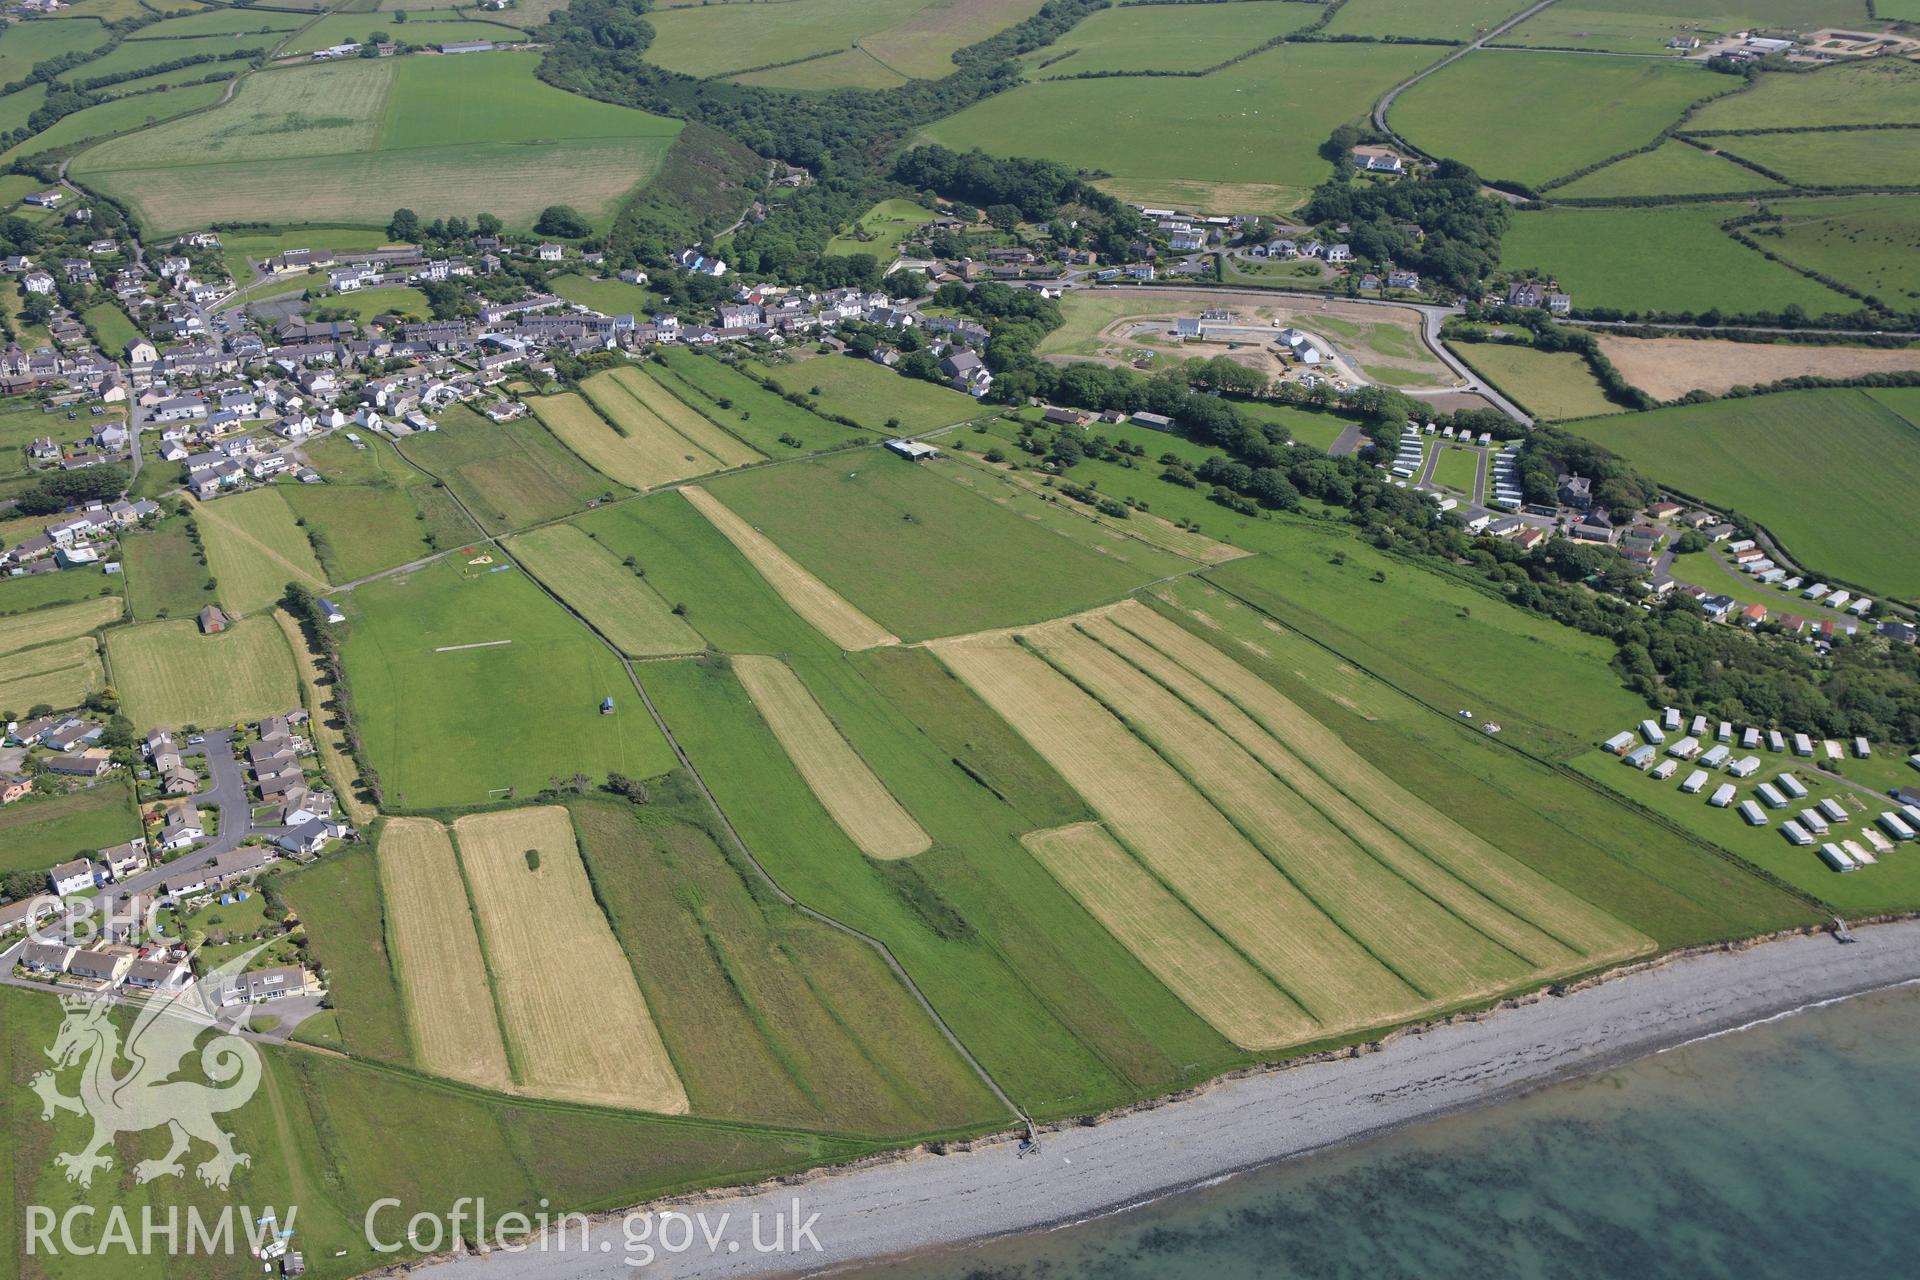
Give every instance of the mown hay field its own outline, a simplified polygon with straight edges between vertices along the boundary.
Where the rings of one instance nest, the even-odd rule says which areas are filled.
[[[508,540],[507,547],[531,572],[594,625],[626,655],[644,657],[700,652],[706,642],[683,618],[672,613],[670,607],[648,583],[595,540],[573,525],[564,523],[533,530]]]
[[[103,597],[0,617],[0,655],[11,654],[22,649],[83,636],[99,627],[120,620],[124,610],[123,602],[116,597]]]
[[[720,428],[638,366],[620,366],[584,382],[582,391],[617,423],[631,431],[659,423],[729,468],[762,460],[764,455]]]
[[[1411,142],[1432,154],[1462,161],[1486,177],[1537,185],[1653,141],[1695,101],[1729,87],[1724,78],[1711,75],[1698,65],[1565,54],[1482,51],[1472,53],[1408,89],[1394,103],[1390,123]]]
[[[1920,129],[1858,129],[1811,133],[1779,132],[1715,138],[1710,141],[1720,149],[1779,174],[1798,186],[1846,186],[1872,181],[1872,175],[1884,172],[1910,174],[1920,171]]]
[[[904,376],[864,359],[819,356],[796,360],[793,364],[753,367],[785,393],[802,393],[823,412],[853,420],[868,430],[894,435],[915,434],[980,416],[983,409],[971,396],[918,379]]]
[[[378,847],[379,876],[394,966],[405,1001],[417,1062],[423,1069],[486,1088],[506,1090],[512,1079],[469,901],[451,840],[440,822],[417,818],[390,818],[382,829]]]
[[[219,583],[214,593],[226,611],[236,616],[257,612],[281,598],[289,581],[324,590],[327,578],[303,529],[279,488],[264,488],[194,505],[193,516],[205,547],[210,575]]]
[[[1286,0],[1249,0],[1226,7],[1126,6],[1095,12],[1052,43],[1022,58],[1031,79],[1049,79],[1095,72],[1202,71],[1311,21],[1319,13]]]
[[[1513,0],[1349,0],[1333,16],[1325,31],[1332,35],[1390,36],[1465,39],[1492,27],[1519,10]]]
[[[652,370],[661,383],[700,412],[745,439],[770,457],[792,456],[803,451],[818,451],[873,439],[861,430],[828,420],[782,397],[720,360],[674,346],[658,355]],[[800,442],[796,446],[781,437]]]
[[[816,797],[853,841],[870,856],[885,859],[907,858],[927,850],[931,839],[894,798],[829,719],[791,668],[777,658],[739,655],[732,658],[733,669],[754,704]]]
[[[291,653],[279,627],[268,617],[241,618],[220,635],[202,636],[193,620],[156,621],[111,631],[107,643],[114,683],[121,696],[123,712],[141,731],[153,726],[224,725],[280,714],[300,705],[300,692]]]
[[[855,650],[900,642],[897,637],[861,612],[713,495],[696,485],[679,490],[683,497],[740,551],[781,598],[797,613],[843,649]]]
[[[175,87],[160,94],[140,94],[106,101],[62,117],[57,123],[0,154],[0,162],[60,149],[92,139],[127,134],[215,104],[226,88],[223,82]]]
[[[1596,334],[1602,351],[1628,381],[1658,400],[1676,400],[1696,389],[1719,394],[1737,385],[1753,386],[1802,375],[1848,378],[1874,373],[1920,370],[1920,347],[1895,349],[1755,343],[1708,339],[1664,338],[1629,338],[1611,334]]]
[[[89,693],[105,683],[97,642],[89,635],[8,654],[0,664],[0,714],[11,711],[18,715],[41,703],[64,709],[75,706]]]
[[[1294,1003],[1128,853],[1099,824],[1085,823],[1028,834],[1022,842],[1040,863],[1172,991],[1230,1040],[1246,1049],[1271,1049],[1295,1041],[1311,1029],[1311,1022]]]
[[[520,1086],[538,1095],[673,1114],[687,1111],[687,1098],[625,956],[592,892],[565,808],[544,807],[462,817],[453,824],[462,867],[470,884],[487,960]]]
[[[491,572],[500,563],[468,565],[481,552],[367,584],[338,599],[350,622],[343,654],[364,749],[382,784],[385,808],[404,812],[479,804],[490,799],[523,798],[579,772],[598,779],[613,771],[644,779],[668,772],[675,760],[654,724],[633,702],[631,684],[617,657],[515,568]],[[623,714],[602,715],[598,708],[609,695],[626,704]]]
[[[673,408],[661,402],[674,415],[669,419],[640,397],[641,390],[665,394],[636,371],[618,369],[596,375],[582,384],[580,396],[570,392],[531,401],[535,412],[553,433],[598,471],[634,489],[644,489],[761,460],[761,455],[674,400]]]

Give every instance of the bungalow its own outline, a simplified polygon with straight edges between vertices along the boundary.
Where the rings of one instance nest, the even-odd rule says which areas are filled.
[[[260,970],[226,978],[217,993],[218,1004],[225,1007],[241,1004],[255,1004],[306,994],[310,980],[306,970],[297,964]]]
[[[170,852],[186,848],[205,837],[205,831],[196,807],[192,802],[185,802],[169,811],[157,836],[158,846],[162,851]]]
[[[97,887],[94,864],[88,859],[78,859],[56,865],[49,870],[48,877],[51,892],[58,896],[65,896]]]
[[[344,836],[346,828],[339,824],[323,820],[316,819],[305,822],[293,827],[276,842],[283,851],[298,854],[314,854],[331,842]]]
[[[118,986],[137,956],[136,948],[122,944],[109,944],[96,950],[77,951],[71,958],[68,971],[71,976],[107,987]]]
[[[21,948],[17,963],[31,973],[66,973],[76,953],[76,947],[64,942],[50,942],[30,941]]]
[[[111,755],[106,749],[92,748],[80,752],[64,753],[50,757],[46,762],[49,771],[65,776],[98,778],[105,775],[111,767]]]
[[[153,956],[137,959],[128,966],[124,980],[126,987],[147,990],[169,990],[181,987],[190,972],[189,960],[185,955],[173,956],[157,951]]]

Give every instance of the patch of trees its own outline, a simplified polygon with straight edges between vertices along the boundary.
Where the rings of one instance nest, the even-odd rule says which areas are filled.
[[[1515,465],[1526,501],[1552,504],[1557,500],[1559,475],[1572,474],[1590,479],[1593,503],[1606,507],[1616,519],[1627,519],[1658,497],[1658,488],[1632,468],[1624,459],[1598,444],[1550,426],[1538,426],[1523,438],[1516,452]]]
[[[927,190],[992,211],[999,206],[1012,207],[1022,219],[1035,222],[1055,217],[1063,208],[1072,208],[1079,240],[1109,256],[1125,255],[1128,242],[1140,235],[1142,221],[1134,208],[1089,184],[1076,172],[1051,161],[1018,158],[998,160],[978,150],[963,154],[937,145],[915,147],[898,158],[892,176],[908,188]]]
[[[113,501],[124,493],[129,482],[128,472],[120,466],[97,466],[73,471],[52,472],[42,475],[17,495],[17,512],[22,515],[41,516],[57,514],[69,507],[92,501]]]
[[[1351,224],[1345,238],[1358,258],[1417,270],[1456,289],[1468,289],[1498,266],[1500,241],[1511,219],[1507,202],[1482,194],[1482,181],[1471,167],[1444,159],[1432,176],[1356,185],[1340,175],[1316,188],[1301,216],[1311,224]],[[1338,131],[1330,143],[1350,164],[1351,146]],[[1423,237],[1401,229],[1402,223],[1420,227]]]
[[[360,734],[359,725],[339,648],[340,635],[336,624],[328,624],[313,593],[297,582],[289,582],[279,603],[296,620],[311,650],[316,654],[323,679],[320,683],[329,690],[331,707],[341,724],[343,735],[359,772],[354,784],[360,796],[377,807],[382,801],[382,786],[379,776],[368,760]],[[316,716],[323,709],[314,708]]]

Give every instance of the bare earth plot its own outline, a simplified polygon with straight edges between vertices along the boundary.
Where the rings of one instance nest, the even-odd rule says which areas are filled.
[[[678,491],[697,509],[747,558],[775,591],[800,615],[843,649],[857,650],[898,643],[898,638],[862,613],[704,489],[690,485]]]
[[[1675,400],[1696,389],[1719,394],[1737,385],[1760,385],[1783,379],[1809,375],[1843,379],[1874,373],[1920,370],[1920,348],[1888,349],[1732,342],[1714,339],[1632,338],[1596,333],[1600,348],[1629,382],[1659,400]]]
[[[732,658],[733,669],[752,701],[811,790],[850,838],[868,855],[882,859],[906,858],[925,851],[932,841],[848,743],[788,665],[772,657],[739,655]]]
[[[511,1076],[471,910],[450,839],[440,822],[418,818],[391,818],[379,837],[378,864],[395,967],[406,1002],[419,1064],[427,1070],[487,1088],[510,1090]]]
[[[613,935],[587,880],[566,809],[546,807],[462,817],[452,826],[479,918],[483,945],[520,1085],[530,1094],[679,1115],[687,1110],[687,1099],[625,955]]]

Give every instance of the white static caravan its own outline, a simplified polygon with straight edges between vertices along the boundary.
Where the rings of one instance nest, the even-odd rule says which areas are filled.
[[[1680,711],[1676,708],[1670,706],[1663,709],[1662,720],[1663,728],[1668,731],[1679,731],[1682,724],[1682,716]]]
[[[1751,826],[1757,827],[1767,825],[1768,819],[1765,813],[1757,804],[1750,800],[1741,802],[1737,810],[1743,819]]]
[[[1783,752],[1785,748],[1785,743],[1782,733],[1776,729],[1768,732],[1768,747],[1770,751],[1777,753]]]
[[[1821,582],[1815,582],[1804,590],[1802,594],[1804,599],[1813,600],[1825,595],[1829,589],[1828,584]]]
[[[1782,773],[1777,780],[1777,786],[1788,795],[1795,799],[1805,799],[1808,793],[1804,784],[1792,773]]]
[[[1762,740],[1761,730],[1748,726],[1741,735],[1741,746],[1747,750],[1754,750],[1760,747]]]
[[[1803,826],[1817,835],[1824,836],[1830,831],[1830,825],[1823,815],[1819,813],[1817,809],[1808,809],[1800,813],[1799,819]]]
[[[1783,824],[1781,830],[1783,835],[1789,842],[1798,847],[1808,847],[1815,843],[1813,837],[1796,820],[1788,819]]]
[[[1708,802],[1712,807],[1725,808],[1731,804],[1736,794],[1736,789],[1733,784],[1727,783],[1719,786],[1711,795]]]
[[[1653,719],[1649,718],[1642,721],[1639,726],[1641,735],[1648,743],[1655,744],[1665,743],[1665,735],[1661,728]]]
[[[1681,783],[1680,790],[1687,794],[1696,794],[1703,789],[1710,776],[1705,770],[1696,769]]]
[[[1851,815],[1837,799],[1829,797],[1820,801],[1818,807],[1823,815],[1831,823],[1844,823],[1850,821]]]
[[[1920,805],[1910,804],[1904,804],[1899,813],[1903,821],[1920,834]]]
[[[1886,812],[1879,816],[1878,821],[1882,829],[1895,841],[1907,841],[1915,838],[1915,830],[1904,821],[1902,817],[1892,812]]]
[[[1661,762],[1651,770],[1650,775],[1654,780],[1664,781],[1672,777],[1677,771],[1679,767],[1679,761],[1669,759]]]
[[[1787,807],[1789,800],[1770,783],[1761,783],[1757,788],[1757,794],[1763,803],[1769,808],[1780,809]]]
[[[1844,590],[1836,590],[1826,601],[1827,606],[1836,610],[1844,608],[1852,598],[1851,592]]]
[[[1868,865],[1873,865],[1877,863],[1877,858],[1855,840],[1841,841],[1841,848],[1857,863]]]
[[[1604,744],[1606,749],[1617,755],[1623,755],[1635,745],[1636,739],[1630,731],[1623,731],[1606,740]]]
[[[1691,720],[1689,732],[1696,737],[1700,737],[1706,734],[1708,723],[1707,718],[1701,714],[1696,714]]]
[[[1857,869],[1856,863],[1841,849],[1830,842],[1820,846],[1819,853],[1822,859],[1836,872],[1849,872]]]
[[[1716,745],[1705,753],[1700,759],[1700,763],[1709,768],[1718,768],[1726,762],[1731,754],[1730,748],[1725,745]]]
[[[1642,745],[1626,755],[1623,759],[1625,763],[1637,769],[1645,770],[1653,763],[1655,756],[1655,749],[1650,745]]]
[[[1681,739],[1667,748],[1667,754],[1679,760],[1690,760],[1701,754],[1701,744],[1693,737],[1689,736]]]
[[[1920,771],[1920,753],[1914,753],[1908,757],[1908,762],[1909,766]]]
[[[1805,733],[1795,733],[1792,738],[1794,755],[1810,759],[1814,753],[1813,743],[1809,735]]]
[[[1749,778],[1757,774],[1762,764],[1757,757],[1749,756],[1733,762],[1728,765],[1728,770],[1734,777],[1744,779]]]
[[[1863,736],[1855,736],[1852,744],[1854,756],[1861,759],[1870,758],[1872,754],[1871,746],[1867,738]]]
[[[1718,724],[1716,736],[1718,741],[1724,743],[1731,743],[1734,735],[1734,727],[1730,722],[1722,721]]]

